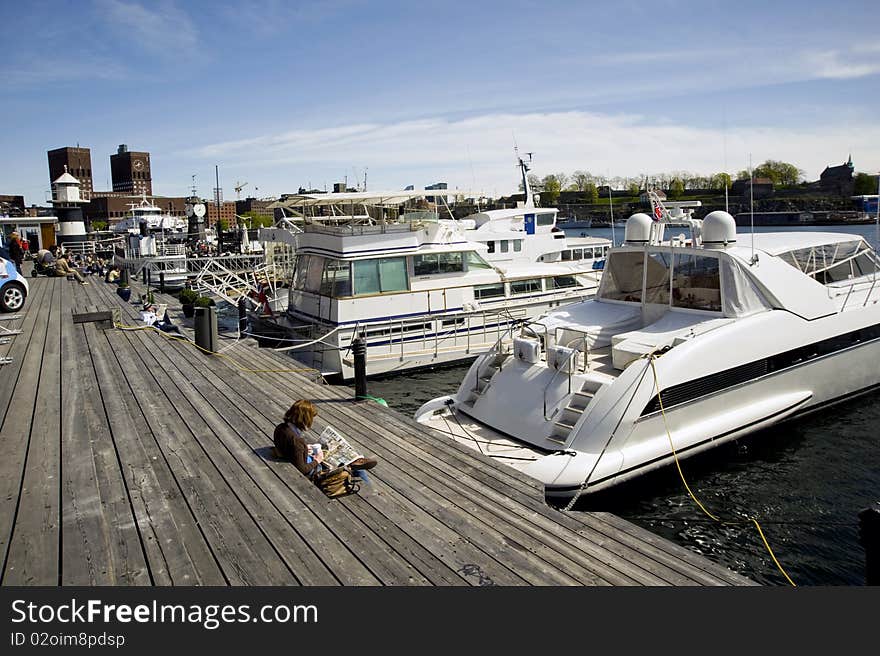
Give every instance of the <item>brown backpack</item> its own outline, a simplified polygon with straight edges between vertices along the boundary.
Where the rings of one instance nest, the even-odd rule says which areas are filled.
[[[328,497],[333,498],[356,493],[359,491],[360,487],[353,477],[350,469],[346,467],[337,467],[337,468],[324,472],[319,473],[314,479],[315,483]]]

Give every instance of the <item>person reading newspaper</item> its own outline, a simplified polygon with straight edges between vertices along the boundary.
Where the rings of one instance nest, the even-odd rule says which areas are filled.
[[[295,402],[284,415],[284,421],[275,428],[274,435],[275,448],[279,456],[289,459],[296,466],[298,470],[312,480],[324,468],[331,468],[341,465],[349,466],[358,477],[368,483],[365,470],[373,468],[377,463],[376,459],[363,456],[355,451],[344,437],[328,426],[315,443],[309,444],[303,435],[310,429],[318,412],[316,406],[310,401],[302,399]]]

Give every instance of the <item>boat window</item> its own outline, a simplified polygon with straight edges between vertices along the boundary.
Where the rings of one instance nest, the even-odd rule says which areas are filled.
[[[320,294],[325,296],[338,297],[351,295],[350,262],[333,259],[327,259],[325,263],[323,276],[320,289]]]
[[[489,253],[494,253],[495,251],[495,244],[494,240],[492,241],[487,242],[488,252]]]
[[[669,304],[670,269],[671,257],[669,253],[663,252],[653,252],[648,254],[647,278],[644,298],[646,303],[665,304]]]
[[[318,292],[320,288],[321,279],[323,272],[324,258],[319,256],[311,255],[304,255],[297,258],[296,273],[294,288],[311,292]]]
[[[406,260],[403,256],[394,258],[383,258],[354,261],[353,266],[354,292],[356,295],[373,294],[396,291],[404,291],[408,289],[406,266]]]
[[[863,240],[830,244],[824,244],[786,252],[779,255],[780,259],[823,284],[828,284],[866,275],[873,274],[877,256]]]
[[[606,262],[600,285],[598,296],[603,299],[636,302],[641,302],[644,264],[645,257],[643,252],[623,251],[610,254]]]
[[[552,226],[555,222],[555,213],[543,213],[537,215],[537,226]]]
[[[444,274],[464,271],[464,260],[462,252],[450,252],[445,253],[429,253],[413,256],[413,261],[414,275],[418,276]]]
[[[572,252],[569,248],[569,250],[565,250],[561,252],[562,258],[561,256],[562,261],[570,261],[572,258]]]
[[[574,276],[555,276],[546,280],[548,290],[553,289],[559,289],[579,286]]]
[[[513,243],[513,248],[515,252],[521,252],[522,250],[522,240],[514,240]]]
[[[474,297],[478,300],[505,296],[504,283],[496,283],[494,284],[482,285],[474,286]]]
[[[511,294],[518,294],[539,292],[542,291],[541,279],[529,279],[525,280],[521,280],[510,282]]]
[[[675,254],[672,306],[676,307],[712,311],[721,311],[721,305],[719,261],[715,258],[700,255],[684,254]]]
[[[581,260],[583,257],[583,253],[582,249],[578,248],[579,249],[572,249],[571,254],[571,259],[574,260]]]
[[[508,240],[501,240],[500,243],[500,252],[505,253],[509,252],[509,244]]]
[[[480,255],[480,254],[474,251],[469,251],[467,254],[467,270],[492,269],[491,265],[484,260]]]

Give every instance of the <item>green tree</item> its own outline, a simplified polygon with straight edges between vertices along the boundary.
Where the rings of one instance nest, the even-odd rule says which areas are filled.
[[[762,164],[754,169],[754,177],[761,177],[770,179],[775,187],[784,186],[795,186],[805,173],[792,164],[776,160],[767,160]]]
[[[679,198],[683,195],[685,187],[683,181],[678,178],[674,178],[669,185],[668,194],[671,199],[675,199]]]
[[[628,189],[629,194],[634,197],[639,196],[640,188],[638,184],[634,182],[629,184]]]
[[[549,206],[554,205],[557,201],[562,188],[560,182],[556,176],[551,174],[544,177],[541,181],[541,202],[543,206]]]
[[[730,188],[731,184],[731,177],[729,174],[721,172],[723,173],[718,173],[712,176],[710,180],[710,187],[714,189],[723,188]]]
[[[866,173],[860,172],[854,177],[854,195],[873,195],[878,193],[878,183],[877,176],[873,176]]]
[[[273,226],[274,221],[273,217],[268,217],[260,214],[254,211],[249,211],[240,215],[245,221],[245,225],[250,229]]]
[[[596,186],[593,182],[588,182],[584,188],[586,202],[593,204],[597,203],[599,199],[599,195],[598,190]]]
[[[98,220],[91,220],[91,226],[92,230],[97,231],[101,231],[106,229],[108,225],[108,221]]]

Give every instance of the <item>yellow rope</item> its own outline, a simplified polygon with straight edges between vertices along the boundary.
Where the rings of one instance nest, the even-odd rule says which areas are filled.
[[[242,366],[233,358],[222,353],[213,352],[203,348],[194,342],[190,340],[172,335],[160,330],[154,326],[130,326],[122,324],[114,323],[114,327],[124,331],[130,331],[151,330],[159,334],[168,339],[182,342],[191,345],[205,353],[210,355],[224,358],[230,361],[233,367],[241,371],[251,373],[287,373],[310,372],[320,373],[317,369],[304,367],[305,368],[277,369],[253,369]]]
[[[707,510],[692,491],[684,475],[672,440],[671,433],[669,429],[660,391],[658,378],[655,364],[656,354],[651,353],[648,357],[654,377],[655,387],[665,430],[668,438],[676,466],[681,479],[690,497],[701,510],[711,519],[724,525],[742,525],[742,522],[723,521],[718,517]],[[791,586],[797,587],[777,559],[764,534],[757,520],[749,516],[749,521],[754,524],[768,552],[779,570]]]

